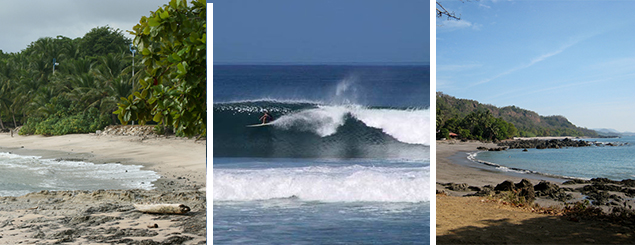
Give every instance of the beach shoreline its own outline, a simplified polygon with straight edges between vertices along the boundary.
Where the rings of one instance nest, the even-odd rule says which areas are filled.
[[[153,183],[154,189],[74,191],[43,191],[31,193],[18,197],[0,197],[0,244],[35,243],[106,244],[123,242],[133,244],[145,242],[173,242],[187,244],[204,244],[206,239],[206,140],[156,136],[129,136],[86,134],[76,134],[46,137],[39,135],[23,136],[0,133],[0,152],[29,156],[40,156],[45,159],[53,159],[92,162],[96,164],[113,163],[128,165],[143,165],[142,170],[151,170],[162,176]],[[135,210],[133,204],[141,203],[160,203],[183,204],[191,208],[191,212],[184,214],[146,214]]]
[[[449,140],[437,141],[436,159],[437,221],[436,234],[438,244],[457,243],[582,243],[607,242],[632,243],[635,233],[632,227],[591,220],[577,221],[572,222],[560,216],[537,213],[532,208],[524,209],[513,207],[484,196],[467,196],[477,192],[471,189],[459,190],[451,190],[447,184],[451,183],[480,188],[488,185],[493,187],[507,180],[518,183],[525,178],[535,185],[544,180],[561,186],[574,189],[585,185],[561,185],[567,179],[551,178],[542,175],[518,174],[498,170],[493,167],[467,160],[467,154],[478,151],[476,147],[497,148],[497,144],[474,141],[465,142]],[[534,203],[546,208],[550,207],[559,208],[565,206],[563,202],[543,197],[537,197]],[[583,200],[583,196],[575,191],[566,191],[574,195],[572,201]],[[579,236],[572,236],[575,232]],[[606,211],[607,207],[601,207]]]

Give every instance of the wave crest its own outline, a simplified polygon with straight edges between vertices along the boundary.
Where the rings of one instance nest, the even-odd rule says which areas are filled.
[[[272,124],[283,129],[295,129],[313,132],[322,137],[325,137],[336,133],[338,128],[343,126],[347,115],[348,115],[364,123],[366,126],[379,129],[383,132],[404,143],[430,145],[430,139],[429,135],[430,129],[430,114],[428,109],[413,109],[407,110],[366,108],[359,106],[350,106],[318,106],[318,108],[305,110],[284,115],[277,120]]]

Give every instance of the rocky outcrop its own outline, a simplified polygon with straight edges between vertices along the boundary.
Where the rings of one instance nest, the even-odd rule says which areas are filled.
[[[545,181],[541,181],[540,183],[535,186],[534,187],[535,193],[537,197],[545,197],[564,202],[573,199],[572,195],[571,194],[567,194],[564,188],[561,188],[556,184],[549,182]]]
[[[515,193],[518,197],[522,197],[526,201],[532,203],[535,199],[534,187],[530,181],[526,179],[522,179],[520,182],[515,184],[511,181],[507,180],[495,186],[494,190],[497,194],[501,192],[508,191]]]
[[[549,140],[534,139],[530,140],[521,140],[507,141],[499,143],[498,142],[498,146],[505,146],[511,149],[524,149],[528,148],[543,149],[557,149],[565,147],[582,147],[594,145],[591,143],[586,141],[578,140],[573,140],[566,138],[562,140],[553,139]]]
[[[499,147],[491,148],[480,146],[476,148],[478,149],[476,150],[491,151],[503,151],[508,149],[508,147]]]
[[[135,136],[142,136],[140,137],[149,136],[156,136],[153,130],[155,126],[153,125],[112,125],[107,127],[102,131],[97,131],[96,134],[101,135]]]
[[[497,193],[491,185],[487,185],[480,188],[478,188],[476,193],[472,194],[468,194],[468,196],[491,196]]]
[[[497,185],[496,186],[494,189],[496,191],[513,191],[515,186],[513,182],[508,180],[505,181]]]
[[[614,206],[623,205],[625,200],[623,196],[630,197],[635,197],[635,180],[631,179],[626,179],[619,181],[603,178],[594,178],[590,180],[581,180],[577,179],[564,182],[563,185],[579,185],[583,184],[584,186],[576,188],[575,190],[581,193],[591,200],[593,205],[607,205]]]
[[[442,184],[444,183],[438,183],[441,185],[445,186],[445,188],[453,191],[464,192],[476,190],[473,188],[479,188],[477,187],[470,186],[466,183],[462,183],[460,184],[454,183],[448,183]]]

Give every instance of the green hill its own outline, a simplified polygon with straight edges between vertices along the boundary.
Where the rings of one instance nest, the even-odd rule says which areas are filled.
[[[480,111],[489,111],[493,117],[499,118],[514,125],[517,130],[516,136],[532,137],[537,136],[598,136],[597,132],[589,129],[575,126],[564,117],[559,115],[553,116],[542,116],[532,111],[519,108],[515,106],[508,106],[500,108],[487,104],[482,104],[475,100],[459,99],[441,92],[437,92],[436,100],[437,110],[437,129],[448,128],[447,123],[455,120],[462,119],[472,113]]]

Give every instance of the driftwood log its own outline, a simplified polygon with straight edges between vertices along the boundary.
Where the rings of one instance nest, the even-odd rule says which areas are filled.
[[[134,204],[135,209],[142,212],[146,213],[159,214],[184,214],[190,211],[190,208],[182,204]]]

